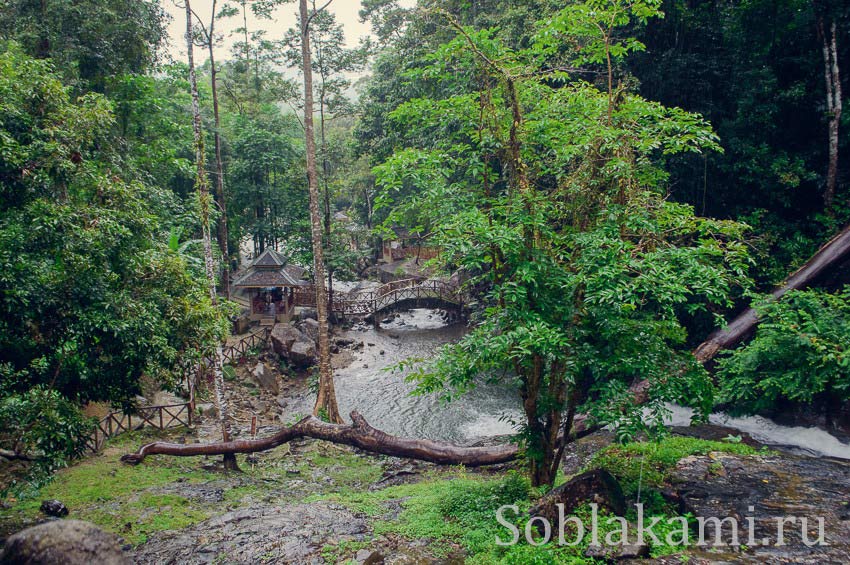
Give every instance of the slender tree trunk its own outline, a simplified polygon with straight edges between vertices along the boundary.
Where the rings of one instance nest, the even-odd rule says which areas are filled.
[[[210,225],[210,211],[211,203],[205,166],[203,135],[201,124],[200,106],[194,62],[193,47],[192,13],[189,0],[184,0],[186,13],[186,38],[193,117],[193,129],[196,163],[196,186],[200,205],[205,266],[211,303],[215,308],[218,303],[216,291],[215,268],[212,252]],[[215,398],[218,409],[218,416],[224,442],[230,441],[230,426],[228,405],[224,393],[224,383],[222,367],[222,347],[218,343],[213,354],[213,378]],[[234,453],[224,454],[225,467],[229,469],[238,469]]]
[[[832,20],[828,33],[822,15],[818,20],[818,34],[822,42],[822,46],[826,92],[827,112],[829,117],[828,128],[828,166],[824,202],[826,209],[831,208],[835,197],[838,169],[839,127],[842,110],[842,94],[839,69],[836,33],[836,23]]]
[[[324,87],[325,77],[321,76],[322,86],[320,93],[320,131],[322,162],[322,177],[324,193],[323,195],[325,244],[329,254],[331,251],[331,213],[329,187],[329,164],[327,156],[327,148],[325,128],[325,91]],[[333,267],[327,266],[328,306],[329,312],[333,312]]]
[[[208,48],[211,72],[211,89],[214,119],[214,146],[216,162],[216,200],[221,214],[217,225],[217,236],[222,262],[222,277],[221,286],[226,297],[230,299],[230,258],[228,246],[228,235],[227,212],[220,130],[220,119],[219,104],[217,92],[217,72],[214,51],[214,32],[216,13],[216,0],[212,4],[212,13],[209,27],[208,40]]]
[[[305,100],[304,98],[304,120],[307,161],[307,172],[310,203],[311,232],[314,261],[314,277],[318,323],[319,387],[316,403],[314,407],[314,415],[324,414],[332,423],[342,423],[337,403],[330,360],[327,296],[325,285],[322,236],[322,223],[319,211],[319,192],[317,174],[313,116],[313,92],[309,28],[310,20],[308,13],[307,0],[299,0]]]

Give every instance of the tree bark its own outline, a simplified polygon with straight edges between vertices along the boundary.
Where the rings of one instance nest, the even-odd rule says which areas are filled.
[[[325,244],[329,253],[331,253],[331,223],[332,219],[331,214],[329,184],[328,180],[330,167],[327,156],[327,147],[325,127],[325,91],[324,87],[325,77],[321,75],[322,85],[320,92],[320,131],[322,162],[323,195]],[[333,301],[334,297],[333,284],[333,275],[334,271],[333,267],[329,264],[327,271],[328,308],[329,312],[333,312]]]
[[[850,257],[850,224],[820,248],[805,264],[792,274],[778,287],[772,293],[773,299],[779,299],[789,291],[804,288],[810,285],[821,275],[828,270],[837,266]],[[706,340],[695,349],[694,354],[700,363],[705,363],[710,360],[721,350],[733,347],[748,337],[759,323],[758,315],[753,308],[747,308],[726,326],[710,334]]]
[[[239,440],[208,444],[179,444],[164,442],[156,442],[144,445],[134,453],[122,456],[121,461],[131,464],[140,464],[147,455],[161,454],[175,456],[204,456],[241,453],[252,453],[272,449],[293,440],[301,438],[312,438],[355,447],[371,452],[390,456],[415,459],[443,465],[484,466],[512,461],[518,457],[519,449],[515,444],[487,447],[465,447],[429,440],[401,438],[387,434],[370,426],[362,416],[354,410],[350,415],[353,424],[336,424],[325,422],[313,416],[309,416],[269,437],[250,440]],[[583,419],[577,418],[574,427],[578,438],[593,430],[586,427]]]
[[[836,31],[836,22],[832,21],[827,32],[823,16],[818,18],[818,34],[821,40],[824,63],[824,72],[826,91],[827,112],[829,117],[828,128],[828,165],[826,185],[824,196],[824,204],[827,209],[831,208],[835,197],[838,169],[839,127],[842,110],[842,94],[839,70]]]
[[[186,38],[193,117],[193,132],[196,162],[196,184],[201,212],[202,233],[205,267],[211,304],[215,308],[218,303],[216,291],[215,268],[212,253],[210,226],[210,197],[205,165],[204,145],[196,74],[194,65],[192,15],[190,0],[184,0],[186,13]],[[228,406],[224,393],[223,365],[221,344],[218,343],[213,354],[213,374],[214,391],[223,441],[227,443],[230,439],[230,423]],[[229,453],[224,456],[225,467],[229,469],[238,469],[234,453]]]
[[[212,5],[210,22],[207,34],[207,43],[210,63],[211,91],[213,105],[214,125],[214,149],[216,161],[216,189],[215,198],[220,212],[220,216],[217,226],[217,238],[222,259],[221,270],[222,274],[221,283],[222,290],[226,298],[230,300],[230,259],[228,245],[228,234],[227,213],[220,129],[220,116],[217,89],[217,72],[214,51],[214,32],[216,17],[216,0],[213,0]]]
[[[322,223],[319,211],[319,193],[316,162],[316,152],[313,117],[313,92],[309,26],[311,18],[308,14],[307,0],[299,0],[302,53],[305,97],[304,102],[304,119],[310,211],[317,316],[318,320],[319,388],[313,414],[318,415],[322,413],[333,423],[342,423],[336,398],[330,359],[327,294],[325,286],[322,234]]]

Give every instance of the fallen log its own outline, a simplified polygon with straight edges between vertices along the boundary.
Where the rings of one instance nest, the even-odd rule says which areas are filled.
[[[850,257],[850,224],[826,243],[807,261],[771,293],[773,299],[778,300],[789,291],[801,289],[811,285],[825,272],[840,265]],[[706,340],[694,350],[694,355],[701,364],[709,361],[721,350],[732,348],[747,338],[759,323],[757,312],[752,308],[747,308],[724,327],[711,333]]]
[[[144,461],[145,456],[159,454],[182,457],[187,456],[206,456],[266,451],[300,438],[312,438],[355,447],[374,453],[403,458],[409,458],[444,465],[460,465],[474,467],[505,463],[516,459],[520,452],[516,444],[482,447],[465,447],[443,442],[421,439],[399,438],[372,427],[358,411],[351,411],[350,416],[352,424],[336,424],[325,422],[313,416],[308,416],[291,426],[283,428],[274,434],[264,438],[213,443],[186,444],[165,442],[154,442],[141,446],[137,452],[123,455],[121,461],[134,466]],[[599,426],[588,426],[588,415],[580,414],[575,417],[569,441],[583,437],[599,429]],[[637,403],[645,402],[649,386],[647,381],[640,381],[631,388]]]
[[[131,464],[141,463],[146,456],[156,454],[180,456],[217,455],[265,451],[299,438],[313,438],[351,446],[375,453],[404,458],[410,458],[438,464],[460,464],[471,467],[489,465],[511,461],[518,456],[517,445],[508,445],[489,447],[462,447],[447,443],[421,439],[409,439],[392,436],[369,425],[363,416],[355,411],[350,414],[352,424],[334,424],[323,421],[313,416],[308,416],[291,426],[283,428],[273,435],[265,438],[204,444],[179,444],[163,442],[155,442],[143,446],[135,453],[123,455],[121,461]]]

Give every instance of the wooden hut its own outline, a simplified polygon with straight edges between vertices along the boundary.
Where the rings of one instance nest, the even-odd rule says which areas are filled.
[[[295,296],[297,289],[310,286],[310,282],[304,279],[305,269],[289,263],[288,257],[268,247],[257,257],[245,271],[236,277],[232,284],[233,288],[246,290],[250,303],[250,319],[265,324],[269,324],[290,319],[295,303]]]

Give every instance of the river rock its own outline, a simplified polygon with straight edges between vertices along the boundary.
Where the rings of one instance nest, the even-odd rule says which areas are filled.
[[[58,500],[51,499],[49,500],[44,500],[40,506],[40,511],[48,516],[59,517],[64,517],[68,515],[69,511],[65,504]]]
[[[530,510],[530,516],[546,518],[555,532],[559,523],[559,512],[557,504],[564,504],[564,516],[569,516],[580,506],[586,503],[596,503],[601,508],[606,508],[615,515],[622,516],[626,510],[625,498],[620,484],[608,471],[601,469],[596,469],[580,474],[546,494],[537,505]]]
[[[309,337],[315,341],[319,340],[318,339],[319,329],[319,325],[317,320],[309,318],[302,321],[302,331]]]
[[[302,308],[299,315],[299,320],[303,321],[308,319],[312,319],[316,320],[318,317],[316,309],[312,308]]]
[[[21,531],[8,538],[3,551],[0,555],[0,564],[39,565],[87,565],[94,563],[105,565],[129,565],[130,561],[121,550],[118,538],[114,535],[103,531],[88,522],[76,520],[55,520]]]
[[[200,403],[195,406],[197,410],[203,417],[215,418],[217,415],[217,407],[212,403]]]
[[[685,507],[698,518],[729,517],[738,519],[741,543],[746,543],[747,535],[746,519],[753,519],[755,544],[745,553],[737,554],[736,563],[850,563],[850,522],[839,519],[845,507],[835,494],[850,492],[850,467],[845,461],[781,454],[750,456],[713,453],[682,458],[671,473],[671,484]],[[817,518],[824,518],[824,545],[807,546],[802,539],[799,521],[803,516],[808,520],[811,540],[817,540]],[[776,546],[777,529],[776,520],[794,516],[796,522],[785,526],[783,546]],[[722,537],[727,544],[733,541],[728,527],[724,527]],[[713,541],[715,531],[711,528],[707,536]]]
[[[277,379],[274,374],[265,363],[258,363],[251,372],[254,381],[257,383],[259,387],[270,392],[276,396],[279,392],[279,387]]]
[[[362,549],[356,553],[355,560],[358,565],[378,565],[384,563],[384,558],[382,554],[376,551],[372,551],[367,549]]]
[[[650,552],[650,546],[645,543],[641,544],[635,543],[628,543],[624,544],[610,546],[604,545],[589,545],[584,554],[587,557],[599,560],[608,561],[638,559],[643,558],[648,556]]]
[[[287,323],[278,323],[273,328],[270,337],[274,351],[280,356],[287,357],[292,346],[297,340],[303,338],[303,334],[298,329]]]
[[[310,367],[316,363],[316,347],[314,342],[306,337],[302,337],[292,345],[289,354],[289,360],[295,367],[302,368]]]
[[[138,565],[170,563],[195,564],[216,562],[225,563],[252,563],[269,562],[270,555],[274,563],[291,564],[323,563],[318,558],[323,547],[331,540],[345,538],[360,541],[365,540],[369,530],[365,520],[339,505],[325,502],[308,504],[288,505],[258,505],[229,512],[175,532],[161,532],[152,534],[146,543],[139,547],[133,557]]]

